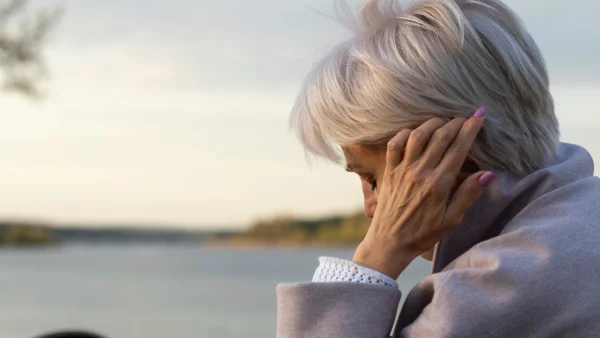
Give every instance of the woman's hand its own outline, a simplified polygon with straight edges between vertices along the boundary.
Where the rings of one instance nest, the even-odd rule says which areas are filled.
[[[495,177],[492,172],[480,172],[467,177],[453,194],[462,166],[485,120],[483,106],[470,119],[456,118],[449,122],[439,119],[429,120],[414,130],[404,130],[399,133],[388,143],[385,174],[379,188],[378,204],[372,223],[366,236],[356,250],[353,261],[361,265],[378,271],[396,279],[405,268],[419,255],[431,249],[446,235],[461,224],[464,214]]]

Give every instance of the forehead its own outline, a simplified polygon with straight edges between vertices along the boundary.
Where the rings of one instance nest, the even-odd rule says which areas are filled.
[[[378,148],[374,147],[360,146],[349,146],[345,147],[341,147],[346,161],[347,167],[350,171],[359,170],[362,168],[372,168],[378,165],[382,160],[385,161],[385,149]]]
[[[365,156],[366,150],[364,147],[358,146],[344,146],[346,147],[342,147],[342,150],[345,158],[347,162],[351,162],[355,160]]]

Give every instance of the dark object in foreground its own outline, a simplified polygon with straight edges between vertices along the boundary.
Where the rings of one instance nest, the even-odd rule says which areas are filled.
[[[47,334],[41,336],[35,337],[38,338],[106,338],[97,334],[83,331],[62,331],[64,332],[59,332]]]

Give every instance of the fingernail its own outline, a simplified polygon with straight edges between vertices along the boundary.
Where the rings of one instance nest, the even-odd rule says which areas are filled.
[[[478,181],[479,185],[486,187],[492,183],[496,177],[494,173],[490,172],[487,172],[483,174]]]
[[[485,115],[486,110],[484,106],[481,106],[481,107],[477,109],[477,110],[474,114],[473,116],[477,118],[481,117]]]

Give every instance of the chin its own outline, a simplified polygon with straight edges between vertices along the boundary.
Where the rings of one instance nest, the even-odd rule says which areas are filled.
[[[420,255],[422,258],[426,260],[431,261],[433,260],[434,253],[434,249],[432,249],[430,250],[425,252]]]

